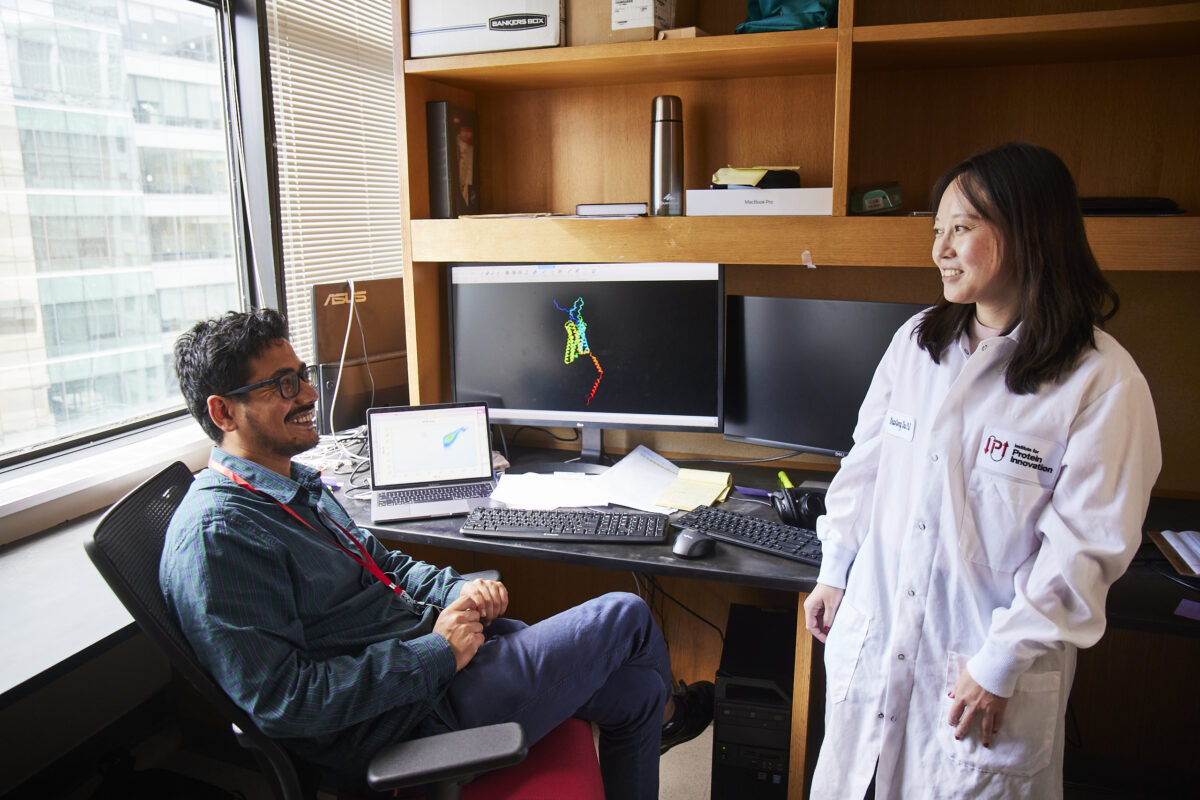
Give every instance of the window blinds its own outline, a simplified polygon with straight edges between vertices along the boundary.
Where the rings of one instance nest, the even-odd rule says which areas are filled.
[[[279,192],[285,299],[294,349],[302,360],[312,362],[311,285],[343,280],[391,277],[402,275],[401,214],[391,0],[267,0],[266,8]]]

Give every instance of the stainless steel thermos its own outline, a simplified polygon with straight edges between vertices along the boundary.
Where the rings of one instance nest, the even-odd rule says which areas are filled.
[[[655,98],[652,107],[651,164],[649,215],[681,215],[685,214],[683,179],[683,155],[682,104],[679,96],[663,95]]]

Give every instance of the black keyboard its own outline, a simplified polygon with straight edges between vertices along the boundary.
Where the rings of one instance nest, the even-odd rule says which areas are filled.
[[[467,536],[509,539],[525,539],[604,543],[665,543],[669,527],[668,517],[664,514],[605,511],[544,511],[520,509],[480,507],[470,511],[460,531]]]
[[[799,528],[769,520],[729,511],[700,506],[672,522],[675,527],[696,529],[717,540],[772,554],[819,567],[821,560],[820,542],[814,531]]]

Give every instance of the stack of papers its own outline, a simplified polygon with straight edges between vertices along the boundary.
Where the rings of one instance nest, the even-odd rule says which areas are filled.
[[[731,473],[685,468],[679,470],[673,482],[658,497],[656,502],[661,505],[689,511],[701,505],[711,506],[714,502],[726,500],[732,485]]]
[[[600,475],[572,473],[537,474],[503,474],[490,498],[514,508],[545,510],[560,508],[604,506],[614,504],[649,512],[670,513],[672,508],[658,504],[656,500],[674,481],[679,470],[675,465],[644,446],[638,446],[616,464]]]

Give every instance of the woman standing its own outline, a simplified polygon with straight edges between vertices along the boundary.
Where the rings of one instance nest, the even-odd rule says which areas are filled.
[[[824,554],[817,587],[805,602],[806,627],[826,645],[827,692],[826,731],[814,780],[812,798],[863,798],[873,781],[876,798],[1061,797],[1065,710],[1079,648],[1093,645],[1104,632],[1106,591],[1127,567],[1141,540],[1141,526],[1162,458],[1148,385],[1128,353],[1100,327],[1119,304],[1089,249],[1073,180],[1059,157],[1041,147],[1012,143],[972,157],[945,174],[935,188],[933,259],[942,276],[944,298],[897,331],[861,407],[854,443],[827,493],[828,513],[817,522]]]

